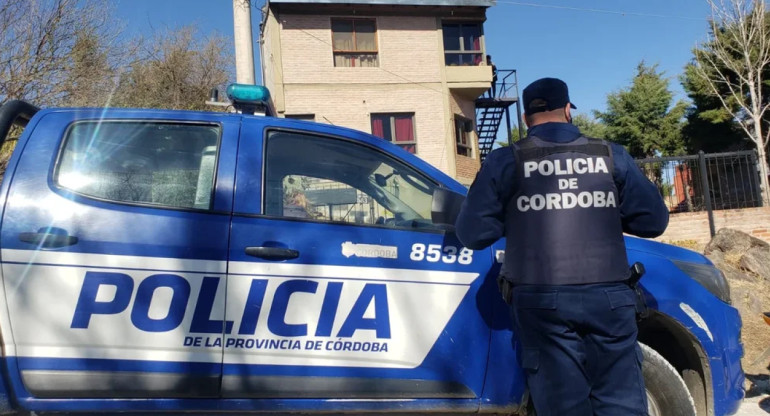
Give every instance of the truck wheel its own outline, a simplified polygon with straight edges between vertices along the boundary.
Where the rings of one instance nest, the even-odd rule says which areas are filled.
[[[663,357],[650,347],[640,343],[644,358],[643,373],[647,395],[649,416],[696,416],[694,401],[690,394],[684,381],[675,368],[670,365]]]

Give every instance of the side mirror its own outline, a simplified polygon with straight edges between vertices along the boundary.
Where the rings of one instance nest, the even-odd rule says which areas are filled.
[[[387,180],[391,177],[396,174],[398,174],[398,172],[394,170],[393,172],[387,175],[383,175],[378,173],[374,174],[375,181],[378,185],[382,187],[386,187],[387,185]]]
[[[444,188],[435,188],[432,197],[432,207],[431,218],[434,225],[438,225],[442,228],[450,231],[454,231],[454,225],[459,214],[461,206],[466,196]]]
[[[385,187],[387,184],[387,178],[383,175],[379,173],[377,173],[374,175],[375,181],[380,187]]]

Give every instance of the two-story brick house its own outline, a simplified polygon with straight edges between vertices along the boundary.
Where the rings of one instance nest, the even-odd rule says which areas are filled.
[[[260,32],[263,82],[270,89],[278,115],[340,125],[368,132],[393,142],[424,159],[464,183],[471,183],[479,166],[478,146],[475,134],[475,100],[491,87],[492,75],[491,67],[486,65],[483,25],[487,8],[494,5],[495,0],[268,0]]]

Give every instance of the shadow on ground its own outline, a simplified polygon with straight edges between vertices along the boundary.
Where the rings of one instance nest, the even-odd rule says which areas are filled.
[[[770,394],[770,376],[766,374],[757,375],[747,374],[745,379],[749,382],[749,386],[747,389],[745,397],[748,398],[746,399]],[[758,404],[760,409],[770,414],[770,397],[761,400]]]
[[[746,392],[746,398],[750,398],[766,394],[770,394],[770,375],[765,374],[755,375],[750,374],[746,374],[746,379],[750,384]]]
[[[770,413],[770,398],[766,398],[759,402],[759,406],[760,408],[768,413]]]

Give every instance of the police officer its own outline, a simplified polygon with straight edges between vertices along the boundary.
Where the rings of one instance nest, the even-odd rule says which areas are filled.
[[[489,154],[469,191],[456,223],[457,236],[464,245],[472,249],[483,249],[502,237],[506,237],[504,286],[512,288],[510,300],[514,331],[518,339],[517,358],[525,372],[537,416],[560,415],[647,415],[646,397],[641,368],[641,351],[637,345],[636,295],[627,283],[629,272],[623,233],[652,238],[662,234],[668,224],[668,211],[657,189],[642,173],[622,146],[584,137],[572,123],[571,109],[577,108],[570,102],[567,85],[558,78],[542,78],[523,89],[523,102],[529,136],[510,147],[497,149]]]

